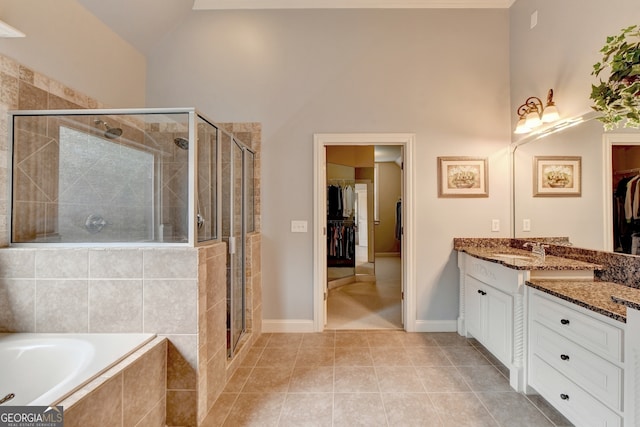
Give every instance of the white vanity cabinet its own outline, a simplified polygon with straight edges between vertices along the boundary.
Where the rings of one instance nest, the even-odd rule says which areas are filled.
[[[507,268],[500,264],[479,259],[461,252],[457,261],[460,271],[460,310],[458,322],[458,333],[476,339],[510,370],[510,385],[518,391],[524,391],[524,341],[523,296],[524,282],[529,272]]]
[[[528,308],[528,385],[540,394],[573,423],[580,426],[622,426],[624,374],[623,355],[624,324],[541,291],[527,288]]]
[[[640,425],[640,311],[635,308],[627,308],[627,331],[629,331],[625,338],[625,427],[636,427]]]
[[[497,358],[504,363],[511,360],[512,350],[513,306],[513,298],[511,294],[502,291],[467,274],[465,281],[466,319],[467,335],[471,335],[484,345]]]

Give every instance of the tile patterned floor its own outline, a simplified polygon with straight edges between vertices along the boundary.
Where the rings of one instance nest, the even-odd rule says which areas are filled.
[[[205,421],[205,426],[334,426],[388,426],[395,427],[422,426],[507,426],[538,427],[568,426],[572,425],[539,397],[528,397],[513,391],[503,373],[504,368],[474,340],[465,339],[454,333],[407,333],[403,331],[338,331],[313,334],[262,334],[228,385]]]

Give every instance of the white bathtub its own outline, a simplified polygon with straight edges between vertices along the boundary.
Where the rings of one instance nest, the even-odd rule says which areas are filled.
[[[155,334],[51,334],[29,333],[0,334],[0,400],[11,393],[16,396],[2,404],[7,406],[28,405],[40,405],[47,406],[55,404],[132,353],[137,349],[154,338]]]

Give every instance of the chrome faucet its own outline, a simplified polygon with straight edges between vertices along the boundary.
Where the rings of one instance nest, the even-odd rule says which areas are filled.
[[[531,246],[532,248],[531,252],[542,261],[544,261],[546,255],[545,248],[549,247],[549,245],[544,244],[537,242],[525,242],[522,247],[526,247]]]

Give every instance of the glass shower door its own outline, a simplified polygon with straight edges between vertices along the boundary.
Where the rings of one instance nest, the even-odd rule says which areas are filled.
[[[228,243],[227,280],[227,345],[229,357],[233,357],[237,346],[246,328],[245,305],[245,249],[244,192],[245,184],[244,180],[243,147],[228,134],[223,133],[222,137],[223,183],[222,225],[223,231],[222,239]]]

